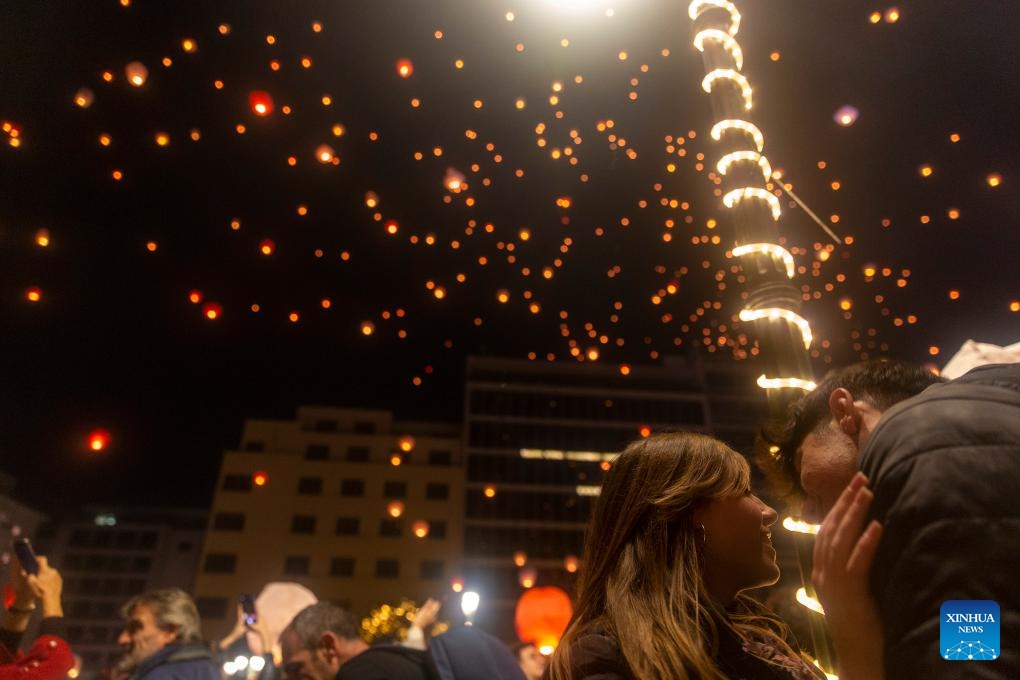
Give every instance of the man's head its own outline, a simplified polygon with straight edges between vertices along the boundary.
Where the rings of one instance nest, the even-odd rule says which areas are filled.
[[[548,660],[537,648],[534,643],[528,642],[517,643],[513,648],[513,651],[526,680],[541,680],[544,672],[548,664]]]
[[[333,680],[342,665],[355,656],[366,650],[369,646],[358,636],[359,622],[349,611],[326,602],[320,602],[307,607],[297,614],[280,635],[280,640],[285,680]]]
[[[941,379],[923,367],[905,362],[874,360],[856,364],[830,372],[816,388],[793,406],[779,449],[777,460],[784,474],[789,477],[804,499],[804,517],[818,522],[823,518],[857,470],[860,453],[884,411],[895,404],[916,395]]]
[[[124,605],[121,611],[125,626],[118,638],[118,643],[125,652],[120,664],[121,668],[134,668],[147,658],[172,644],[194,642],[201,642],[200,620],[196,606],[188,594],[178,589],[167,589],[148,592],[133,598]]]

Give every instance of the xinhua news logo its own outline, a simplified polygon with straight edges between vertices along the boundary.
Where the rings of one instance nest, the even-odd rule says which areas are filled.
[[[1000,654],[1000,607],[996,602],[989,600],[951,600],[943,603],[940,612],[940,653],[943,659],[954,661],[965,661],[996,660]]]

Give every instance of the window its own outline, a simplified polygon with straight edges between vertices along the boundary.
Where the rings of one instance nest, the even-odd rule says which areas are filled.
[[[308,460],[329,460],[329,446],[324,444],[309,444],[306,448],[305,458]]]
[[[158,536],[156,532],[152,531],[146,531],[141,534],[140,539],[140,548],[147,549],[154,548],[158,541]]]
[[[117,573],[127,571],[129,563],[129,557],[122,555],[116,555],[111,557],[107,568],[108,571]]]
[[[370,459],[370,448],[366,446],[350,446],[347,450],[346,460],[349,462],[368,462]]]
[[[359,479],[343,479],[341,482],[341,496],[356,497],[364,496],[365,490],[365,485],[363,480]]]
[[[387,498],[405,498],[407,495],[407,483],[400,481],[388,481],[384,483],[383,495]]]
[[[235,554],[219,553],[210,553],[206,555],[204,566],[204,572],[209,573],[233,573],[236,569],[237,558]]]
[[[123,531],[116,536],[115,543],[117,548],[130,548],[134,547],[137,537],[135,531]]]
[[[346,535],[350,536],[359,534],[360,530],[360,519],[356,517],[337,517],[335,532],[338,535]]]
[[[428,483],[426,486],[426,499],[431,500],[447,500],[449,497],[449,485],[444,483]]]
[[[442,561],[430,560],[422,560],[420,568],[420,578],[424,580],[440,580],[444,578],[444,566]]]
[[[330,572],[330,576],[347,577],[352,577],[354,574],[355,559],[351,557],[335,557],[331,559]]]
[[[376,424],[371,421],[355,421],[353,429],[355,433],[368,434],[372,434],[376,432]]]
[[[250,452],[261,452],[265,450],[265,445],[263,441],[252,440],[244,443],[244,450]]]
[[[429,530],[428,537],[429,539],[442,540],[446,538],[447,532],[447,524],[445,520],[429,520]]]
[[[311,515],[296,515],[292,517],[291,533],[298,534],[314,534],[316,530],[316,517]]]
[[[298,486],[298,494],[307,495],[319,495],[322,491],[322,478],[318,477],[303,477],[299,479]]]
[[[310,570],[310,558],[306,556],[287,556],[285,559],[284,570],[284,574],[289,575],[308,575]]]
[[[196,599],[196,604],[201,618],[226,618],[228,598],[212,597],[200,597]]]
[[[243,531],[245,524],[245,517],[244,513],[230,513],[222,512],[214,514],[213,525],[213,530],[222,531]]]
[[[137,573],[141,572],[143,573],[147,572],[151,569],[152,559],[146,556],[140,556],[133,559],[131,567],[131,571]]]
[[[247,492],[252,490],[252,481],[250,475],[236,474],[228,474],[224,476],[222,488],[225,491]]]
[[[376,576],[379,578],[387,578],[394,579],[399,577],[399,561],[396,559],[379,559],[376,563]]]
[[[320,432],[337,432],[339,428],[339,423],[335,420],[320,420],[315,423],[314,430]]]
[[[450,466],[452,463],[452,453],[448,450],[430,450],[428,454],[428,464],[438,466]]]
[[[402,523],[400,520],[388,519],[382,519],[380,523],[379,535],[386,537],[398,537],[402,536]]]

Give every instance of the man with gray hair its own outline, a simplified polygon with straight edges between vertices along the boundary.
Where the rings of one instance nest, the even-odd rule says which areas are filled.
[[[286,680],[361,680],[365,679],[408,680],[426,680],[429,676],[426,652],[399,645],[380,645],[371,647],[359,637],[359,620],[347,610],[326,602],[318,602],[300,611],[280,635],[283,669]]]
[[[117,641],[125,652],[118,665],[120,670],[130,674],[131,680],[219,680],[219,673],[207,648],[201,638],[199,614],[194,602],[188,594],[178,589],[166,589],[146,592],[131,599],[122,608],[121,612],[126,624]]]

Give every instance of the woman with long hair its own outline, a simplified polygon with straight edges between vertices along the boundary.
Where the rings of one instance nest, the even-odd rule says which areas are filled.
[[[631,444],[615,460],[606,477],[587,530],[585,552],[574,615],[552,659],[548,677],[552,680],[645,680],[812,679],[825,677],[790,648],[792,637],[784,623],[741,591],[777,582],[779,575],[770,529],[778,514],[750,492],[750,468],[744,458],[721,442],[706,435],[682,432],[661,434]]]

